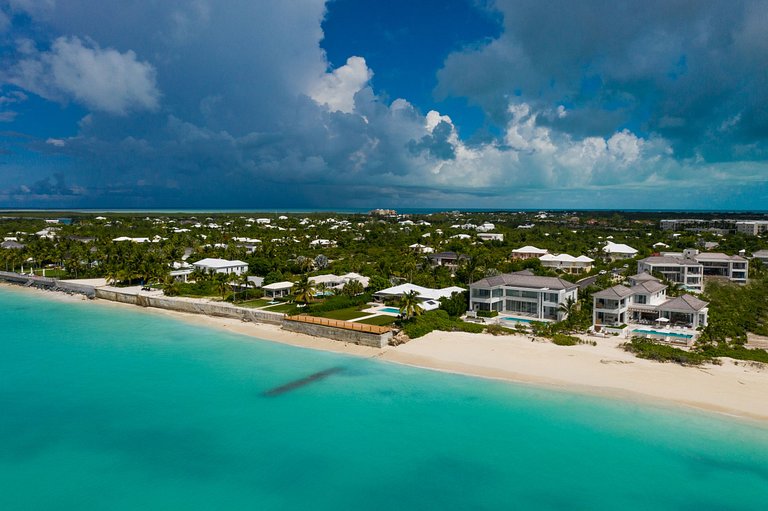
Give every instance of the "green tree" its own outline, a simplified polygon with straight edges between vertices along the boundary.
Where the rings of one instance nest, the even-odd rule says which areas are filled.
[[[313,284],[309,280],[307,275],[305,275],[295,284],[294,288],[295,300],[298,302],[306,304],[310,303],[314,297],[315,291]]]
[[[423,311],[418,298],[419,292],[415,290],[413,290],[403,294],[400,300],[400,313],[403,314],[406,319],[420,315]]]

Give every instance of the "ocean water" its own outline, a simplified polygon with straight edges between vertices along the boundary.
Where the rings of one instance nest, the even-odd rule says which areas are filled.
[[[768,504],[768,428],[747,422],[693,411],[670,409],[435,372],[258,341],[205,328],[131,308],[94,302],[60,302],[38,293],[0,287],[0,510],[210,510],[214,509],[311,510],[447,509],[466,510],[764,510]],[[284,386],[322,371],[327,375],[300,386]]]

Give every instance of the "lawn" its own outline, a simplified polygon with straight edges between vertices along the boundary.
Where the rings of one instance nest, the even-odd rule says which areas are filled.
[[[45,277],[52,278],[63,278],[67,276],[67,272],[65,270],[56,268],[57,269],[35,269],[34,271],[35,275],[42,276],[45,272]]]
[[[319,316],[332,319],[343,320],[351,320],[355,318],[362,317],[368,315],[367,313],[360,312],[357,307],[349,307],[351,308],[340,309],[332,311],[323,312],[318,314]]]
[[[283,304],[265,307],[263,310],[271,312],[284,313],[290,315],[298,314],[302,313],[303,309],[298,307],[298,304],[294,303],[283,303]]]
[[[388,316],[380,315],[382,316],[377,316],[363,320],[357,322],[359,323],[382,326],[388,326],[392,324],[396,321],[397,317]]]

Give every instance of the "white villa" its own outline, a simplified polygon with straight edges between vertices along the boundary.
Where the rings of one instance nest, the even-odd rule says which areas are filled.
[[[544,254],[539,259],[544,267],[552,268],[559,271],[566,272],[573,274],[578,274],[590,271],[592,268],[594,260],[586,256],[582,255],[575,257],[568,254],[561,254],[557,255],[549,254]]]
[[[593,294],[593,328],[603,326],[614,327],[630,324],[651,324],[678,325],[692,330],[708,324],[708,303],[688,294],[669,299],[666,294],[667,287],[654,277],[645,272],[629,278],[631,287],[618,285]]]
[[[290,294],[294,284],[293,282],[283,281],[262,286],[266,297],[274,298],[279,297],[284,297]]]
[[[560,305],[565,304],[569,298],[577,300],[578,285],[559,278],[536,276],[529,270],[522,271],[485,278],[470,284],[470,300],[469,309],[475,311],[495,311],[533,318],[540,320],[563,320],[567,315],[559,309]]]
[[[516,249],[512,250],[511,258],[516,259],[522,259],[522,260],[535,258],[539,258],[549,253],[547,249],[541,249],[534,246],[529,245]]]
[[[602,249],[605,255],[610,261],[614,261],[631,258],[635,257],[639,251],[625,244],[615,243],[608,241]]]
[[[248,272],[248,264],[239,260],[230,260],[215,258],[206,258],[193,263],[194,268],[210,273],[220,273],[241,275]]]
[[[478,238],[483,241],[503,241],[505,236],[501,233],[483,232],[479,232],[477,235]]]
[[[439,298],[449,298],[453,293],[458,292],[460,293],[466,290],[456,286],[452,286],[440,289],[428,288],[409,283],[405,283],[378,291],[373,296],[374,300],[381,302],[388,298],[399,298],[410,291],[418,291],[418,298],[421,302],[421,308],[428,311],[439,308]]]
[[[364,288],[368,287],[370,280],[369,278],[353,272],[351,272],[344,275],[339,276],[331,274],[328,274],[313,276],[308,279],[314,286],[319,286],[321,285],[329,289],[340,289],[344,287],[344,285],[351,281],[357,281],[361,283]]]
[[[740,256],[731,256],[721,253],[701,253],[695,249],[687,249],[681,253],[663,252],[658,256],[652,256],[638,261],[638,273],[646,272],[651,273],[658,272],[670,281],[681,284],[683,288],[689,291],[702,292],[704,288],[704,276],[720,276],[737,283],[746,283],[748,275],[748,260]]]
[[[752,253],[752,257],[761,261],[764,265],[768,264],[768,250],[763,249]]]

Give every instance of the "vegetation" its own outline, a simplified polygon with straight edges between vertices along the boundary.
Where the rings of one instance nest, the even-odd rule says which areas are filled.
[[[702,353],[685,350],[638,337],[634,337],[628,342],[622,345],[625,350],[631,352],[637,357],[662,362],[671,362],[686,366],[695,366],[707,363],[717,363],[715,359]]]
[[[402,327],[404,332],[412,339],[420,337],[429,333],[435,330],[452,331],[463,331],[473,333],[481,333],[485,329],[484,325],[474,324],[464,322],[456,318],[451,318],[446,311],[439,310],[429,311],[417,316],[414,316],[407,320],[402,321]]]
[[[403,294],[400,300],[400,313],[407,319],[412,318],[410,317],[421,315],[423,311],[418,298],[419,292],[414,290],[415,291],[410,291]]]

